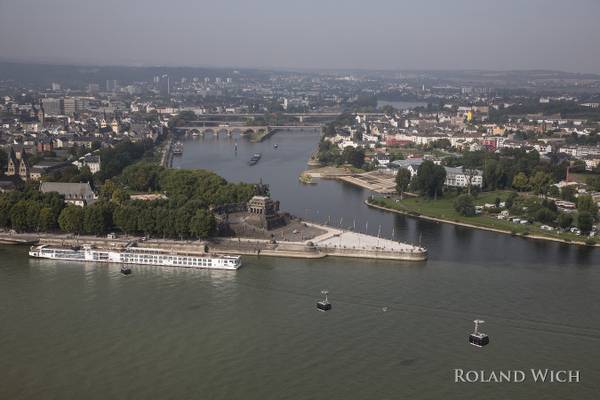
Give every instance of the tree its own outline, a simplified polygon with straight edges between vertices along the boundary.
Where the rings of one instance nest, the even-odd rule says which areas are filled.
[[[561,199],[568,201],[574,202],[576,199],[575,194],[577,193],[575,188],[572,185],[561,187],[560,194]]]
[[[192,216],[188,209],[184,208],[180,208],[175,211],[175,215],[174,226],[176,233],[180,239],[188,237],[190,232],[190,221]]]
[[[44,232],[50,231],[56,227],[56,219],[54,213],[50,207],[44,207],[40,209],[39,216],[39,229]]]
[[[502,165],[496,160],[492,159],[486,161],[483,172],[483,179],[485,187],[489,190],[497,190],[499,180],[502,175]]]
[[[476,214],[475,209],[473,198],[470,194],[464,194],[457,197],[454,203],[454,207],[456,211],[460,214],[464,216],[473,216]]]
[[[106,204],[102,202],[98,202],[90,206],[84,207],[83,229],[86,233],[98,235],[105,233],[109,230],[112,224],[110,210]]]
[[[125,206],[121,206],[116,208],[113,213],[113,219],[114,223],[121,231],[125,233],[130,234],[137,232],[138,213],[136,207]]]
[[[20,200],[11,208],[10,213],[10,220],[12,228],[19,232],[27,230],[28,225],[27,216],[27,211],[28,205],[26,200]]]
[[[593,190],[596,191],[600,191],[600,175],[593,175],[595,176],[588,177],[586,181],[587,185]]]
[[[159,178],[160,174],[164,168],[160,166],[147,162],[138,162],[138,163],[128,166],[123,172],[119,178],[120,183],[133,190],[140,191],[154,191],[158,189]]]
[[[354,148],[350,146],[343,149],[342,156],[343,162],[350,164],[356,168],[360,168],[363,166],[365,157],[365,150],[361,147]]]
[[[517,192],[512,191],[508,196],[505,202],[505,208],[510,210],[513,206],[515,201],[519,196],[517,193]]]
[[[593,219],[592,214],[586,211],[582,211],[584,212],[578,212],[577,217],[577,226],[582,232],[586,233],[590,231],[592,229],[593,225]]]
[[[210,236],[214,231],[216,223],[214,216],[211,212],[203,209],[200,209],[196,211],[196,213],[191,219],[189,228],[192,235],[199,238],[205,238]]]
[[[548,191],[548,195],[555,198],[560,196],[560,192],[557,186],[553,185],[550,185]]]
[[[414,180],[413,180],[415,188],[428,197],[432,197],[436,200],[439,193],[441,195],[446,176],[446,172],[443,166],[435,165],[431,160],[425,160],[420,166]]]
[[[27,200],[27,230],[32,231],[39,231],[39,216],[41,207],[39,203],[33,200]]]
[[[109,179],[107,179],[101,187],[100,189],[99,198],[102,200],[106,201],[110,201],[115,190],[119,187],[113,180]]]
[[[593,199],[591,195],[580,195],[577,199],[577,210],[580,212],[587,212],[595,218],[597,216],[598,208],[597,203]]]
[[[125,190],[119,187],[112,192],[111,201],[112,201],[117,204],[121,205],[125,203],[129,198],[129,196]]]
[[[526,175],[522,172],[519,172],[519,173],[515,175],[513,179],[512,186],[519,191],[523,191],[527,189],[528,187],[528,179]]]
[[[412,177],[411,173],[408,169],[404,168],[400,168],[397,173],[395,180],[396,186],[396,190],[400,195],[402,200],[403,194],[409,186]]]
[[[544,207],[541,207],[535,212],[534,217],[535,220],[540,222],[546,224],[552,223],[556,218],[556,213],[549,209]]]
[[[145,209],[140,210],[138,217],[138,229],[142,231],[146,236],[150,236],[156,230],[156,226],[155,215],[152,209],[145,208]]]
[[[558,223],[559,227],[563,229],[567,229],[570,228],[573,222],[573,218],[571,214],[564,213],[560,213],[558,217]]]
[[[533,189],[536,194],[545,196],[548,191],[553,179],[551,175],[542,171],[538,171],[530,178],[529,182]]]
[[[80,233],[83,228],[83,215],[84,213],[82,208],[74,205],[69,205],[62,210],[59,216],[58,222],[61,230],[65,232],[72,233]]]
[[[11,226],[11,216],[10,214],[13,204],[5,195],[0,198],[0,226],[3,227],[7,227]]]

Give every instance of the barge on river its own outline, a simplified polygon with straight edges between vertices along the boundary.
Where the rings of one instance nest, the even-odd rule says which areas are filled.
[[[235,270],[241,267],[241,256],[235,256],[208,254],[204,255],[170,251],[161,249],[137,247],[133,246],[117,250],[98,249],[88,245],[81,247],[54,247],[46,245],[31,246],[29,253],[30,257],[72,261],[149,265],[158,266],[191,268]]]

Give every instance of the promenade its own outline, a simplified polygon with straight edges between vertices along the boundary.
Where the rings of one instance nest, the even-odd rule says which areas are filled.
[[[354,232],[306,222],[307,225],[325,232],[311,239],[291,241],[287,240],[281,241],[254,238],[234,237],[218,237],[207,240],[187,240],[153,239],[144,240],[140,237],[132,236],[121,236],[114,238],[78,235],[38,233],[34,234],[0,233],[0,243],[9,243],[20,244],[20,242],[46,244],[60,246],[69,246],[89,244],[102,248],[120,248],[134,242],[139,246],[144,247],[170,249],[179,251],[198,252],[204,252],[207,248],[209,253],[304,258],[322,258],[327,256],[404,261],[423,261],[427,259],[427,250],[422,247],[367,235]]]

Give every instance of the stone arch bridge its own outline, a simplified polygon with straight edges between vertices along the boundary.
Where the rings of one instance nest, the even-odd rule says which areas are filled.
[[[190,135],[197,135],[212,134],[216,135],[223,134],[231,135],[235,133],[238,133],[242,135],[247,134],[253,134],[262,131],[268,133],[272,131],[271,126],[255,126],[233,125],[221,125],[217,126],[182,126],[176,128],[179,133],[184,133]]]

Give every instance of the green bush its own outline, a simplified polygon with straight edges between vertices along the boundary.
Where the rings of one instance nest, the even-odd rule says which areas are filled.
[[[454,203],[454,207],[457,212],[462,215],[470,217],[475,215],[475,210],[474,201],[472,196],[467,194],[462,194],[464,195],[459,195],[456,199]]]

